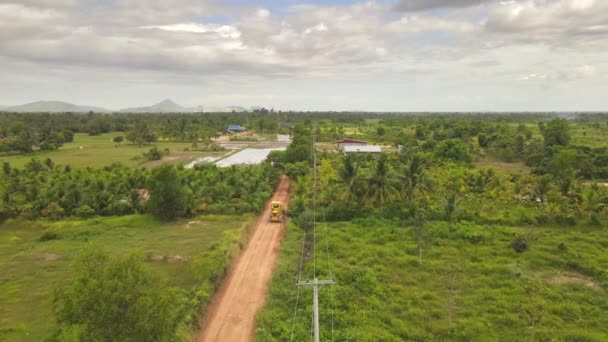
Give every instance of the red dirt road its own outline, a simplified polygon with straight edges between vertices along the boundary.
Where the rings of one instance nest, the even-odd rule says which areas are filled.
[[[233,342],[250,341],[254,340],[255,315],[263,305],[284,232],[285,223],[269,223],[270,209],[270,201],[258,219],[255,228],[246,247],[233,265],[209,309],[202,326],[202,330],[197,339],[200,342]],[[283,176],[277,189],[273,195],[271,201],[281,201],[286,209],[289,201],[290,184],[288,178]]]

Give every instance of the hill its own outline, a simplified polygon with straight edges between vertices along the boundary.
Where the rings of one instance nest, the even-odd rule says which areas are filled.
[[[71,103],[59,101],[38,101],[22,105],[0,108],[5,111],[12,112],[82,112],[87,112],[91,111],[96,112],[110,112],[110,110],[104,108],[91,106],[76,105]]]
[[[139,113],[160,113],[183,112],[190,112],[191,110],[176,103],[171,100],[167,99],[157,104],[150,106],[138,107],[128,108],[120,110],[120,112]]]

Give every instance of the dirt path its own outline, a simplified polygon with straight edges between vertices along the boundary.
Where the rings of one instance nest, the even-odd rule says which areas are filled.
[[[209,342],[231,342],[252,341],[254,337],[255,315],[263,305],[270,280],[284,232],[284,224],[269,223],[270,210],[268,202],[263,212],[259,217],[254,231],[247,246],[233,265],[229,274],[223,283],[207,314],[202,326],[202,330],[196,341]],[[283,176],[277,190],[272,197],[272,201],[280,201],[287,207],[289,199],[289,180]]]

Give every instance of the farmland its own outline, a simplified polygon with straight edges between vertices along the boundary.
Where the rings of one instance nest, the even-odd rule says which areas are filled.
[[[120,144],[113,142],[113,138],[125,133],[116,132],[114,133],[107,133],[95,136],[91,136],[85,133],[75,133],[73,142],[67,143],[58,150],[33,153],[25,155],[3,156],[2,160],[8,161],[13,166],[19,168],[23,167],[31,158],[36,158],[42,160],[49,158],[61,165],[84,166],[100,167],[115,163],[119,163],[129,166],[138,166],[143,164],[147,161],[143,157],[143,153],[147,152],[153,145],[162,150],[167,149],[178,152],[191,147],[191,143],[158,142],[151,146],[145,145],[140,146],[126,142]],[[215,155],[210,153],[200,153],[195,153],[196,156],[200,156]],[[186,160],[190,159],[191,155],[188,155]]]

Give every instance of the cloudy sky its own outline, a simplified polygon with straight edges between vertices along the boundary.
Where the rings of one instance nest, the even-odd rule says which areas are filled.
[[[13,105],[40,100],[60,100],[115,109],[150,104],[169,98],[185,106],[259,105],[278,109],[410,111],[491,111],[608,110],[608,0],[383,0],[369,1],[343,0],[268,0],[0,0],[0,105]]]

